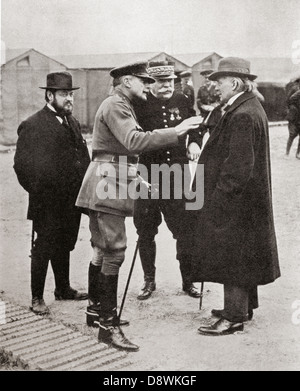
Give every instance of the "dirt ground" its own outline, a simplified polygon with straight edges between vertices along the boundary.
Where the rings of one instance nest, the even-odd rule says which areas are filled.
[[[300,161],[295,158],[296,141],[288,160],[284,155],[288,131],[286,126],[272,126],[270,130],[275,220],[282,273],[282,277],[273,284],[259,288],[260,300],[260,308],[255,311],[254,320],[245,324],[245,331],[231,336],[217,338],[202,336],[196,332],[200,324],[209,322],[211,308],[221,308],[223,300],[222,287],[216,284],[205,283],[205,295],[203,301],[203,309],[199,312],[199,300],[191,298],[182,292],[178,263],[175,258],[175,243],[165,224],[161,225],[157,241],[157,290],[149,300],[140,303],[136,298],[143,281],[142,270],[138,257],[129,289],[123,316],[130,321],[130,326],[123,329],[127,337],[140,346],[140,352],[130,354],[130,358],[133,362],[132,370],[144,370],[175,371],[192,370],[197,371],[258,370],[285,371],[300,370],[300,318],[292,307],[300,304],[300,175]],[[30,305],[30,250],[31,222],[26,220],[27,194],[19,185],[12,167],[14,151],[0,153],[1,192],[0,217],[1,232],[0,289],[8,299],[25,306]],[[46,285],[45,300],[51,310],[51,317],[85,333],[97,337],[97,330],[89,329],[85,324],[85,312],[86,302],[60,302],[53,300],[54,281],[52,271],[49,267]],[[87,290],[87,272],[91,254],[89,239],[88,218],[83,216],[78,242],[71,259],[71,281],[74,288]],[[128,248],[126,258],[120,273],[119,294],[119,303],[123,294],[137,238],[132,220],[128,217],[127,224]]]

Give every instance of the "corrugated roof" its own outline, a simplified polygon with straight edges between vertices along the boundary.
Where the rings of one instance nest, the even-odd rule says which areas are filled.
[[[60,62],[66,65],[69,69],[84,68],[98,68],[109,69],[131,63],[141,61],[148,61],[160,54],[160,52],[147,52],[143,53],[128,53],[106,54],[84,55],[68,55],[52,56],[55,60]]]

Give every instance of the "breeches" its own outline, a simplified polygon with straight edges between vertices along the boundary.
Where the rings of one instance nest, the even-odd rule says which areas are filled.
[[[125,257],[125,252],[127,245],[127,240],[125,226],[125,217],[123,216],[114,215],[90,210],[89,217],[90,215],[90,221],[91,241],[94,251],[92,262],[95,266],[101,266],[102,273],[106,275],[117,275]]]

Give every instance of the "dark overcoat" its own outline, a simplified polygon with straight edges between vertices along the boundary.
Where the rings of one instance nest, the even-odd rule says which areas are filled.
[[[70,249],[74,246],[79,226],[80,209],[74,206],[84,175],[89,163],[90,159],[86,143],[82,136],[79,123],[73,116],[68,116],[69,128],[67,128],[59,122],[55,115],[46,105],[44,108],[21,123],[18,129],[18,138],[14,163],[14,168],[20,183],[29,194],[28,219],[32,220],[37,227],[44,223],[48,225],[49,237],[55,239],[62,229],[68,231],[71,235],[67,235]]]
[[[195,231],[195,241],[193,267],[193,273],[194,281],[205,281],[249,287],[271,283],[280,276],[280,272],[273,216],[268,125],[267,117],[261,105],[252,93],[243,93],[230,107],[213,131],[200,157],[199,164],[204,164],[205,179],[204,188],[204,206],[198,213],[197,225]]]

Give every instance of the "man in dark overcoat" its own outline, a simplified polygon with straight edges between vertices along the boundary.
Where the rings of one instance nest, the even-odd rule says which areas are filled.
[[[72,115],[73,105],[73,91],[80,87],[72,87],[72,75],[67,72],[55,72],[47,75],[47,87],[39,87],[45,90],[46,104],[44,108],[21,123],[18,129],[18,138],[14,163],[14,168],[20,183],[29,194],[28,219],[33,220],[33,232],[38,233],[33,245],[31,256],[31,274],[32,310],[38,314],[43,314],[48,312],[43,296],[48,264],[50,259],[55,279],[55,299],[60,300],[80,300],[87,299],[87,294],[78,292],[70,286],[69,275],[70,251],[74,249],[80,224],[81,210],[74,205],[84,175],[90,160],[86,143],[82,136],[79,123]]]
[[[224,285],[224,309],[211,312],[220,319],[211,326],[199,328],[199,333],[207,335],[227,335],[243,329],[243,323],[252,317],[254,308],[258,307],[257,294],[257,286],[271,283],[280,276],[280,272],[273,216],[268,125],[267,117],[259,101],[251,91],[256,76],[250,73],[250,63],[240,58],[231,57],[220,60],[217,72],[210,75],[210,80],[216,80],[223,101],[227,102],[226,112],[211,134],[200,156],[199,163],[204,165],[205,177],[205,196],[204,207],[199,211],[195,242],[196,248],[194,260],[194,280],[220,283]]]

